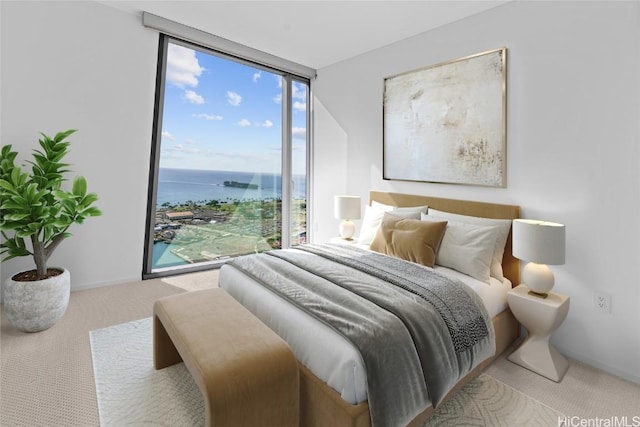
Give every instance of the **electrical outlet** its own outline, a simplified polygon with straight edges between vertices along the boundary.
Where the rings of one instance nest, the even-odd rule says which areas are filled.
[[[611,313],[611,296],[610,294],[598,291],[594,291],[593,296],[593,300],[594,308],[598,311],[609,314]]]

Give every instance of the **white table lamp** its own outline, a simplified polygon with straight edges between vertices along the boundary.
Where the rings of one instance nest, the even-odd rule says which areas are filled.
[[[532,294],[546,299],[547,293],[554,287],[554,275],[547,265],[561,265],[565,263],[565,225],[544,221],[524,219],[517,219],[513,221],[512,238],[512,252],[514,257],[528,262],[523,271],[522,282],[530,289]]]
[[[361,211],[361,200],[359,196],[352,196],[340,195],[334,197],[334,214],[335,218],[342,220],[339,229],[341,238],[347,240],[352,240],[352,238],[355,233],[355,226],[351,220],[355,220],[360,219]]]

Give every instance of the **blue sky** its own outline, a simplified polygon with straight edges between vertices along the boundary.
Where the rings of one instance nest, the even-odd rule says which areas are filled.
[[[170,168],[279,173],[281,166],[282,104],[282,83],[279,75],[175,44],[169,43],[164,104],[160,166]],[[294,82],[293,99],[293,173],[305,174],[306,85]]]

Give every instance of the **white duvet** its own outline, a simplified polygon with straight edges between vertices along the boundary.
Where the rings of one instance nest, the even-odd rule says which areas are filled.
[[[354,405],[367,400],[366,373],[359,351],[348,341],[332,329],[265,288],[230,265],[223,265],[220,274],[220,287],[224,289],[274,331],[288,343],[299,361],[318,377],[339,393],[344,400]],[[477,280],[451,269],[436,266],[435,271],[459,279],[479,295],[491,318],[503,311],[507,306],[507,293],[512,284],[505,278],[503,283],[491,277],[490,285]]]

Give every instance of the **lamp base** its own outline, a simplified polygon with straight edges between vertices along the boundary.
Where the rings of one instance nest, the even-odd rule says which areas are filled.
[[[552,272],[546,264],[540,264],[529,262],[523,270],[522,281],[528,288],[538,296],[545,295],[554,287],[554,276]]]
[[[529,295],[537,297],[542,299],[546,299],[548,297],[548,293],[540,293],[530,290],[528,292]]]
[[[349,220],[343,220],[340,225],[339,231],[340,233],[340,237],[343,239],[347,240],[351,240],[355,233],[355,227],[354,223]]]

